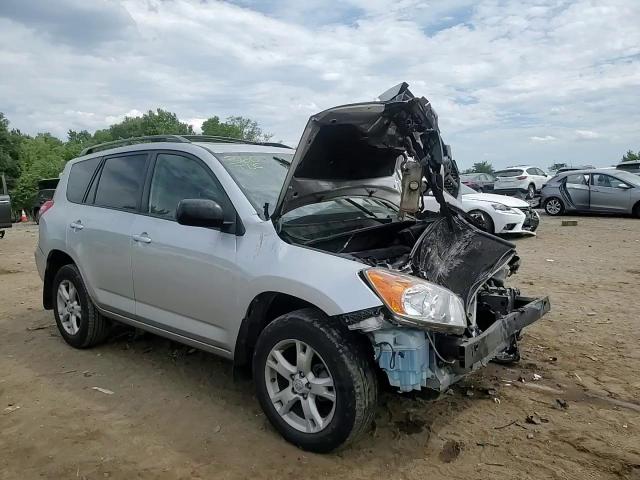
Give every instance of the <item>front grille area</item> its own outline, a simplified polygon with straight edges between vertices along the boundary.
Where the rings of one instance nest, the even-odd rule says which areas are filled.
[[[535,230],[538,226],[539,222],[539,218],[535,211],[530,207],[525,208],[518,208],[521,212],[525,214],[525,220],[522,228],[525,230],[531,231]]]

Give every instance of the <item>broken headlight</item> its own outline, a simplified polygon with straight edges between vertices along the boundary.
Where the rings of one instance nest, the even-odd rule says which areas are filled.
[[[419,278],[380,268],[373,268],[363,271],[364,276],[370,285],[391,312],[398,323],[410,326],[429,329],[442,332],[459,334],[463,333],[467,325],[465,312],[463,303],[459,297],[448,289]]]

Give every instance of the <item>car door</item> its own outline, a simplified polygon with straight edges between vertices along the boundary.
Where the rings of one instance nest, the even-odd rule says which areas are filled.
[[[101,307],[113,312],[126,315],[134,315],[134,301],[131,265],[131,230],[141,198],[149,155],[146,151],[106,156],[96,174],[96,164],[102,159],[96,158],[74,164],[70,170],[67,188],[68,209],[67,244],[74,256],[95,302]],[[92,185],[85,194],[85,189],[93,177]]]
[[[176,209],[181,200],[189,198],[203,198],[215,200],[227,211],[234,210],[222,187],[207,165],[196,157],[176,152],[158,152],[153,160],[144,196],[142,214],[135,219],[133,230],[132,262],[136,317],[150,325],[212,345],[228,351],[233,342],[228,332],[237,330],[237,324],[241,319],[235,317],[237,298],[236,235],[216,229],[181,225],[176,222]]]
[[[536,168],[537,173],[539,178],[539,182],[536,186],[538,190],[541,190],[544,185],[546,184],[549,179],[549,176],[542,170],[538,168]]]
[[[595,173],[591,175],[591,184],[590,188],[591,194],[591,209],[597,211],[618,212],[623,213],[629,210],[631,186],[613,176],[600,173]]]
[[[493,191],[494,187],[494,182],[495,180],[491,175],[487,174],[482,174],[482,177],[483,187],[485,191]]]
[[[590,206],[589,174],[573,174],[567,176],[561,188],[564,198],[568,205],[577,210],[589,210]]]

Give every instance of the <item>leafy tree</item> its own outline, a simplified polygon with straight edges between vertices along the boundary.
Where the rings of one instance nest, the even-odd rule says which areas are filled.
[[[467,169],[462,173],[484,173],[493,174],[495,171],[491,163],[485,161],[477,162],[473,164],[472,168]]]
[[[205,135],[222,136],[240,139],[253,142],[268,141],[274,135],[264,133],[256,121],[240,116],[229,116],[225,122],[221,122],[218,116],[214,116],[203,122],[202,129],[202,133]]]
[[[9,131],[9,122],[1,111],[0,114],[0,172],[5,174],[9,188],[11,188],[16,180],[21,174],[19,152],[22,136],[19,131],[15,130]]]
[[[640,151],[636,152],[635,154],[632,150],[628,150],[623,156],[621,160],[622,162],[629,161],[635,161],[640,160]]]
[[[171,134],[194,134],[193,128],[189,125],[180,121],[175,113],[158,108],[155,112],[151,110],[139,117],[126,117],[122,122],[112,125],[106,129],[96,131],[92,143],[101,143],[116,140],[148,135]]]
[[[125,117],[123,121],[97,131],[92,134],[85,130],[78,131],[68,130],[66,143],[47,133],[41,133],[34,137],[30,137],[15,130],[9,130],[9,121],[0,112],[0,172],[4,172],[7,178],[13,205],[16,209],[31,210],[37,194],[37,185],[39,180],[58,176],[67,161],[78,156],[83,149],[90,145],[139,136],[166,134],[176,134],[181,135],[194,134],[193,128],[186,123],[180,121],[175,113],[158,108],[137,117]],[[249,141],[267,141],[272,135],[263,133],[257,122],[241,116],[227,118],[226,122],[221,122],[218,117],[212,117],[203,123],[203,133],[237,138]]]
[[[19,210],[24,209],[28,212],[33,205],[37,192],[37,184],[40,179],[58,177],[66,162],[65,155],[66,149],[62,141],[47,133],[39,134],[33,138],[24,138],[20,146],[21,168],[22,172],[11,194],[14,207]]]

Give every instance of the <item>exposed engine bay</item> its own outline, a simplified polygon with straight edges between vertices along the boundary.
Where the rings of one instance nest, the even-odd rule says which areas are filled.
[[[517,339],[522,328],[543,316],[549,309],[549,300],[522,298],[518,289],[506,286],[504,281],[519,269],[519,261],[514,244],[480,230],[458,206],[460,183],[457,165],[440,135],[437,116],[425,98],[415,98],[404,83],[384,93],[377,104],[348,105],[324,112],[310,122],[287,177],[287,188],[280,198],[274,214],[280,216],[303,206],[342,199],[365,211],[372,206],[359,204],[351,198],[374,199],[396,205],[394,215],[349,224],[323,235],[324,222],[346,222],[334,214],[316,215],[314,221],[307,220],[310,216],[277,222],[281,236],[287,241],[348,258],[373,268],[363,270],[363,277],[384,302],[385,308],[370,312],[358,312],[343,317],[349,328],[367,334],[373,344],[378,364],[387,374],[390,383],[401,391],[419,390],[424,387],[442,391],[459,378],[498,356],[507,360],[518,359]],[[423,212],[422,199],[429,189],[441,206],[438,214]]]

